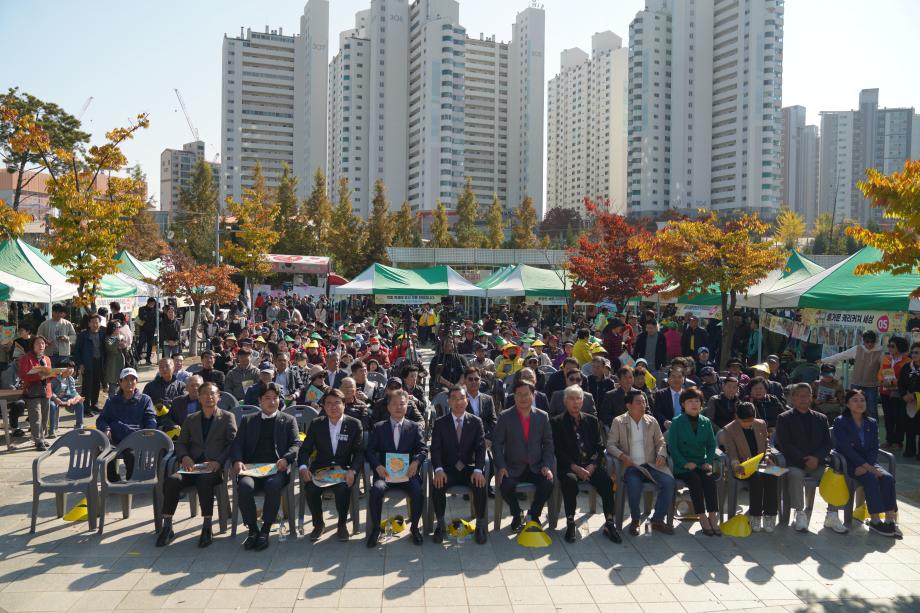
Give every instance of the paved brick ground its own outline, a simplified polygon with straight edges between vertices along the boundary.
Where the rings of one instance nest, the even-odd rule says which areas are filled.
[[[347,545],[336,542],[331,531],[318,544],[291,538],[260,553],[242,551],[243,536],[218,535],[210,549],[196,548],[199,521],[188,517],[188,504],[182,504],[176,518],[177,538],[169,548],[155,549],[150,499],[137,499],[130,519],[122,520],[118,500],[111,499],[105,536],[87,533],[85,523],[71,524],[54,518],[53,496],[42,499],[37,534],[28,535],[32,447],[23,442],[23,449],[0,453],[0,609],[12,612],[145,610],[220,611],[430,611],[471,612],[630,611],[920,611],[920,463],[904,460],[897,469],[904,539],[898,542],[871,534],[858,525],[845,537],[821,529],[824,508],[820,499],[809,535],[800,535],[787,528],[743,539],[703,537],[695,525],[680,524],[674,537],[645,534],[616,546],[597,533],[602,520],[598,515],[586,518],[589,534],[570,546],[555,532],[553,546],[538,550],[521,548],[507,533],[507,519],[501,533],[491,533],[489,545],[459,544],[413,546],[404,535],[369,551],[358,534]],[[452,501],[450,515],[461,515],[467,507],[460,499]],[[154,370],[145,367],[141,379],[150,379]]]

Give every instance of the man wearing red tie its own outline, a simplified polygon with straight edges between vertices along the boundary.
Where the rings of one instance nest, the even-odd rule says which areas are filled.
[[[437,522],[432,538],[435,543],[443,543],[445,528],[444,516],[446,505],[446,495],[448,488],[457,485],[469,486],[472,490],[472,496],[476,517],[476,543],[483,544],[487,541],[487,521],[485,517],[486,500],[485,455],[485,444],[483,423],[480,418],[466,411],[468,403],[467,390],[460,386],[450,387],[448,399],[449,413],[437,419],[433,427],[431,446],[431,459],[434,472],[432,496]]]

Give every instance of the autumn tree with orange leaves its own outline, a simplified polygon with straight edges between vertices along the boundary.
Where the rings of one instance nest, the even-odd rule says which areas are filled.
[[[896,274],[911,274],[920,273],[920,160],[906,161],[903,170],[886,175],[874,169],[867,169],[867,180],[857,183],[864,196],[872,201],[872,207],[882,209],[884,217],[895,222],[890,230],[876,232],[857,226],[848,227],[846,234],[863,243],[879,249],[884,254],[878,262],[857,265],[855,272],[858,276],[886,271]],[[910,296],[920,298],[920,286]]]
[[[577,239],[576,245],[568,250],[569,260],[565,267],[578,279],[573,289],[573,296],[580,301],[596,302],[606,298],[623,307],[629,299],[650,295],[661,288],[654,283],[654,273],[642,260],[638,245],[651,240],[651,235],[644,229],[631,225],[625,217],[607,212],[607,206],[599,206],[589,198],[585,198],[585,208],[588,214],[586,226],[591,229]]]
[[[137,178],[116,176],[128,163],[121,149],[122,144],[134,137],[136,132],[149,126],[147,114],[140,114],[127,127],[114,129],[106,134],[106,143],[89,147],[87,152],[77,149],[55,148],[48,133],[32,115],[19,113],[8,97],[0,105],[0,114],[5,122],[16,125],[15,133],[9,140],[13,151],[34,156],[50,177],[48,183],[49,204],[57,213],[48,218],[50,238],[43,250],[50,256],[52,263],[65,269],[68,280],[78,286],[78,296],[74,299],[75,305],[87,307],[93,305],[103,277],[119,270],[117,255],[120,241],[130,228],[134,217],[146,208],[145,191]]]
[[[193,330],[199,330],[202,304],[208,303],[215,306],[237,299],[241,289],[231,280],[231,276],[237,269],[228,265],[219,265],[197,264],[191,257],[180,252],[170,252],[167,248],[161,256],[164,266],[159,278],[147,280],[162,289],[164,295],[173,296],[184,299],[192,303],[194,309]],[[197,347],[192,347],[193,352],[197,353]]]
[[[723,322],[720,358],[722,369],[730,356],[734,330],[734,319],[731,315],[736,307],[738,296],[763,279],[771,271],[781,266],[784,261],[784,251],[770,241],[763,240],[770,227],[754,215],[747,215],[728,220],[719,220],[714,212],[695,220],[688,219],[670,222],[652,237],[632,239],[631,244],[637,248],[643,260],[654,261],[656,267],[663,275],[668,286],[675,285],[666,295],[672,296],[701,294],[714,288],[720,293]]]

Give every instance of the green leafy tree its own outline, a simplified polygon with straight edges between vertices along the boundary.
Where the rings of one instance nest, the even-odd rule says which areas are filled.
[[[454,246],[465,248],[473,248],[481,246],[483,237],[476,227],[476,223],[479,211],[479,205],[472,188],[472,177],[467,177],[464,188],[457,201],[457,220],[454,226]]]
[[[350,188],[346,177],[339,180],[338,201],[332,213],[329,236],[330,240],[329,251],[333,259],[335,270],[340,274],[350,278],[360,273],[363,269],[364,259],[362,255],[366,238],[365,224],[361,218],[354,214]]]
[[[286,163],[282,163],[282,175],[279,181],[276,197],[279,209],[274,228],[277,239],[273,252],[286,254],[297,252],[291,250],[290,238],[291,230],[296,222],[296,218],[298,211],[298,203],[296,192],[298,180]]]
[[[438,248],[452,247],[452,239],[450,235],[448,218],[446,209],[441,201],[438,199],[436,209],[434,213],[430,231],[431,235],[430,246]]]
[[[831,213],[820,213],[817,218],[815,224],[815,235],[809,250],[807,250],[812,254],[849,255],[858,251],[861,247],[857,240],[845,233],[846,227],[857,222],[851,221],[846,221],[842,223],[834,223]]]
[[[512,247],[516,249],[534,249],[540,247],[542,243],[535,234],[535,230],[537,226],[537,216],[531,196],[526,196],[519,207],[515,212],[511,232],[511,239]]]
[[[190,256],[197,262],[202,263],[215,261],[214,252],[216,245],[216,238],[219,195],[214,186],[211,166],[203,160],[199,160],[196,164],[190,188],[181,190],[179,196],[179,205],[171,226],[173,237],[171,243],[174,248]]]
[[[256,162],[252,187],[244,189],[241,201],[237,202],[230,197],[227,198],[227,208],[235,223],[231,233],[232,239],[222,241],[222,255],[240,271],[247,280],[258,282],[271,272],[271,265],[264,257],[276,242],[276,236],[272,229],[278,214],[279,206],[270,195],[266,186],[260,163]]]
[[[499,199],[497,194],[493,194],[493,200],[486,215],[487,231],[483,241],[483,246],[487,248],[498,249],[504,245],[505,241],[505,231],[506,223],[504,219],[504,209]]]
[[[291,253],[304,254],[326,254],[330,252],[330,242],[329,238],[332,215],[332,205],[329,198],[326,178],[321,169],[317,169],[314,175],[313,187],[309,196],[298,210],[296,217],[296,222],[290,230],[292,241]]]
[[[382,180],[378,179],[375,183],[371,214],[368,222],[367,233],[367,238],[364,249],[365,267],[373,263],[380,263],[386,265],[392,264],[385,249],[393,245],[395,229],[394,218],[389,211],[390,207],[385,195],[385,186]]]
[[[18,173],[13,188],[11,206],[14,211],[18,210],[24,190],[48,164],[59,174],[63,174],[68,160],[67,152],[82,152],[91,135],[80,130],[81,124],[77,118],[67,113],[56,104],[43,101],[12,86],[0,102],[11,111],[7,118],[0,117],[0,158],[8,173]],[[12,145],[25,127],[20,120],[29,116],[33,124],[41,129],[47,141],[44,154],[40,154],[33,148],[21,150]]]

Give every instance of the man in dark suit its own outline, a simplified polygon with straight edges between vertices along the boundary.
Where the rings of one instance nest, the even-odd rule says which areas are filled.
[[[544,411],[533,408],[535,386],[527,380],[517,380],[512,391],[516,406],[502,412],[498,419],[493,436],[493,453],[497,480],[501,493],[512,513],[511,532],[519,532],[523,527],[524,523],[516,493],[516,486],[522,482],[535,484],[536,490],[529,512],[529,519],[538,522],[544,506],[552,493],[554,474],[556,466],[552,434],[548,416]]]
[[[214,500],[214,489],[223,479],[223,469],[237,433],[237,427],[234,415],[217,407],[221,392],[213,382],[207,382],[200,385],[197,391],[201,410],[190,415],[185,421],[175,447],[175,453],[184,471],[193,471],[196,464],[204,464],[204,471],[193,474],[176,473],[166,478],[164,485],[164,496],[162,508],[163,525],[156,541],[158,547],[166,546],[173,538],[172,521],[183,488],[192,485],[196,487],[203,523],[198,546],[204,548],[212,543],[212,519]]]
[[[305,493],[312,517],[313,529],[309,538],[315,542],[321,538],[324,527],[322,505],[322,493],[329,490],[333,493],[338,516],[337,539],[342,542],[347,542],[349,538],[347,523],[349,508],[356,472],[363,469],[364,455],[363,428],[359,419],[345,415],[344,393],[334,389],[327,392],[320,401],[324,414],[312,420],[298,456],[299,473],[303,481]],[[334,466],[346,470],[345,481],[325,488],[318,487],[313,481],[313,476],[317,471]]]
[[[696,350],[701,347],[709,346],[709,336],[706,330],[700,327],[698,318],[693,315],[689,315],[687,319],[688,323],[682,335],[681,343],[682,355],[686,357],[692,357],[696,356]]]
[[[652,413],[658,422],[662,432],[666,431],[675,417],[681,414],[682,410],[679,400],[679,396],[684,387],[685,376],[682,368],[672,367],[667,378],[668,386],[655,391],[653,395],[653,408]]]
[[[466,411],[479,418],[483,424],[485,440],[490,444],[497,417],[493,398],[488,394],[480,392],[482,375],[477,367],[468,367],[464,372],[464,377],[463,381],[466,387],[467,395],[467,404]]]
[[[260,413],[249,415],[242,420],[232,451],[233,471],[236,476],[250,464],[275,464],[278,472],[264,477],[238,476],[235,495],[239,495],[239,506],[245,523],[249,529],[249,534],[244,544],[245,549],[263,550],[268,547],[270,530],[277,517],[282,491],[289,481],[289,466],[295,462],[300,443],[297,423],[295,418],[279,411],[279,405],[282,394],[281,388],[273,382],[265,385],[260,394]],[[264,498],[261,531],[258,526],[254,494],[259,490],[264,491]]]
[[[619,416],[626,413],[626,408],[625,397],[626,393],[637,388],[633,387],[635,379],[633,369],[629,366],[621,366],[618,372],[618,385],[612,390],[606,393],[598,410],[598,419],[609,429],[614,419]]]
[[[77,368],[77,372],[82,374],[82,383],[81,394],[85,399],[86,409],[89,415],[100,412],[98,405],[98,400],[104,374],[106,353],[105,349],[104,332],[100,327],[101,317],[97,314],[93,314],[88,317],[86,329],[79,332],[76,340],[73,357]]]
[[[275,373],[273,381],[282,387],[284,395],[285,402],[291,404],[299,404],[309,383],[304,381],[304,373],[299,367],[290,365],[290,357],[288,353],[280,351],[274,359]]]
[[[564,403],[564,391],[568,388],[564,388],[553,393],[550,403],[548,413],[551,418],[564,413],[566,409]],[[572,370],[567,373],[566,382],[568,387],[575,385],[582,387],[584,377],[580,371]],[[582,407],[582,411],[596,416],[597,412],[595,404],[595,400],[593,394],[587,393],[584,397],[584,403]]]
[[[411,539],[417,545],[423,544],[423,537],[418,526],[424,503],[424,493],[420,470],[428,454],[419,425],[406,418],[409,400],[409,395],[405,390],[397,389],[388,394],[388,406],[389,418],[377,423],[371,431],[365,457],[374,475],[374,480],[369,494],[368,511],[370,515],[370,529],[367,539],[367,547],[374,548],[379,540],[383,498],[386,492],[391,488],[403,489],[408,492],[411,512]],[[408,480],[401,482],[391,482],[385,465],[387,453],[409,455]]]
[[[334,389],[338,389],[341,384],[341,380],[346,377],[350,376],[350,373],[345,370],[340,368],[340,354],[334,351],[330,351],[326,356],[327,384]]]
[[[436,420],[432,431],[431,458],[433,472],[433,485],[432,498],[437,522],[432,538],[435,543],[443,543],[445,531],[444,515],[446,507],[446,490],[455,485],[465,485],[471,487],[476,519],[475,539],[477,543],[484,544],[487,539],[487,521],[485,516],[486,500],[485,454],[486,450],[483,425],[480,419],[467,411],[468,401],[466,388],[454,385],[448,392],[448,404],[450,412]]]
[[[616,527],[612,484],[604,465],[605,444],[599,422],[595,416],[582,411],[582,407],[585,399],[589,397],[578,385],[572,385],[561,392],[564,396],[565,412],[551,419],[555,454],[560,475],[560,484],[566,515],[566,530],[564,538],[568,542],[574,542],[576,538],[575,510],[580,482],[589,482],[601,498],[606,521],[602,532],[613,542],[620,543],[621,539]]]
[[[564,359],[559,370],[550,375],[545,384],[543,390],[547,397],[551,399],[555,392],[563,389],[568,386],[567,377],[571,371],[580,371],[578,360],[572,357],[569,357]]]
[[[653,361],[649,363],[649,367],[655,372],[660,371],[667,364],[667,353],[666,340],[664,334],[659,331],[657,321],[650,319],[645,322],[645,329],[637,336],[634,348],[633,356],[636,360],[642,358],[649,362],[650,357]],[[653,348],[650,343],[654,343]]]

